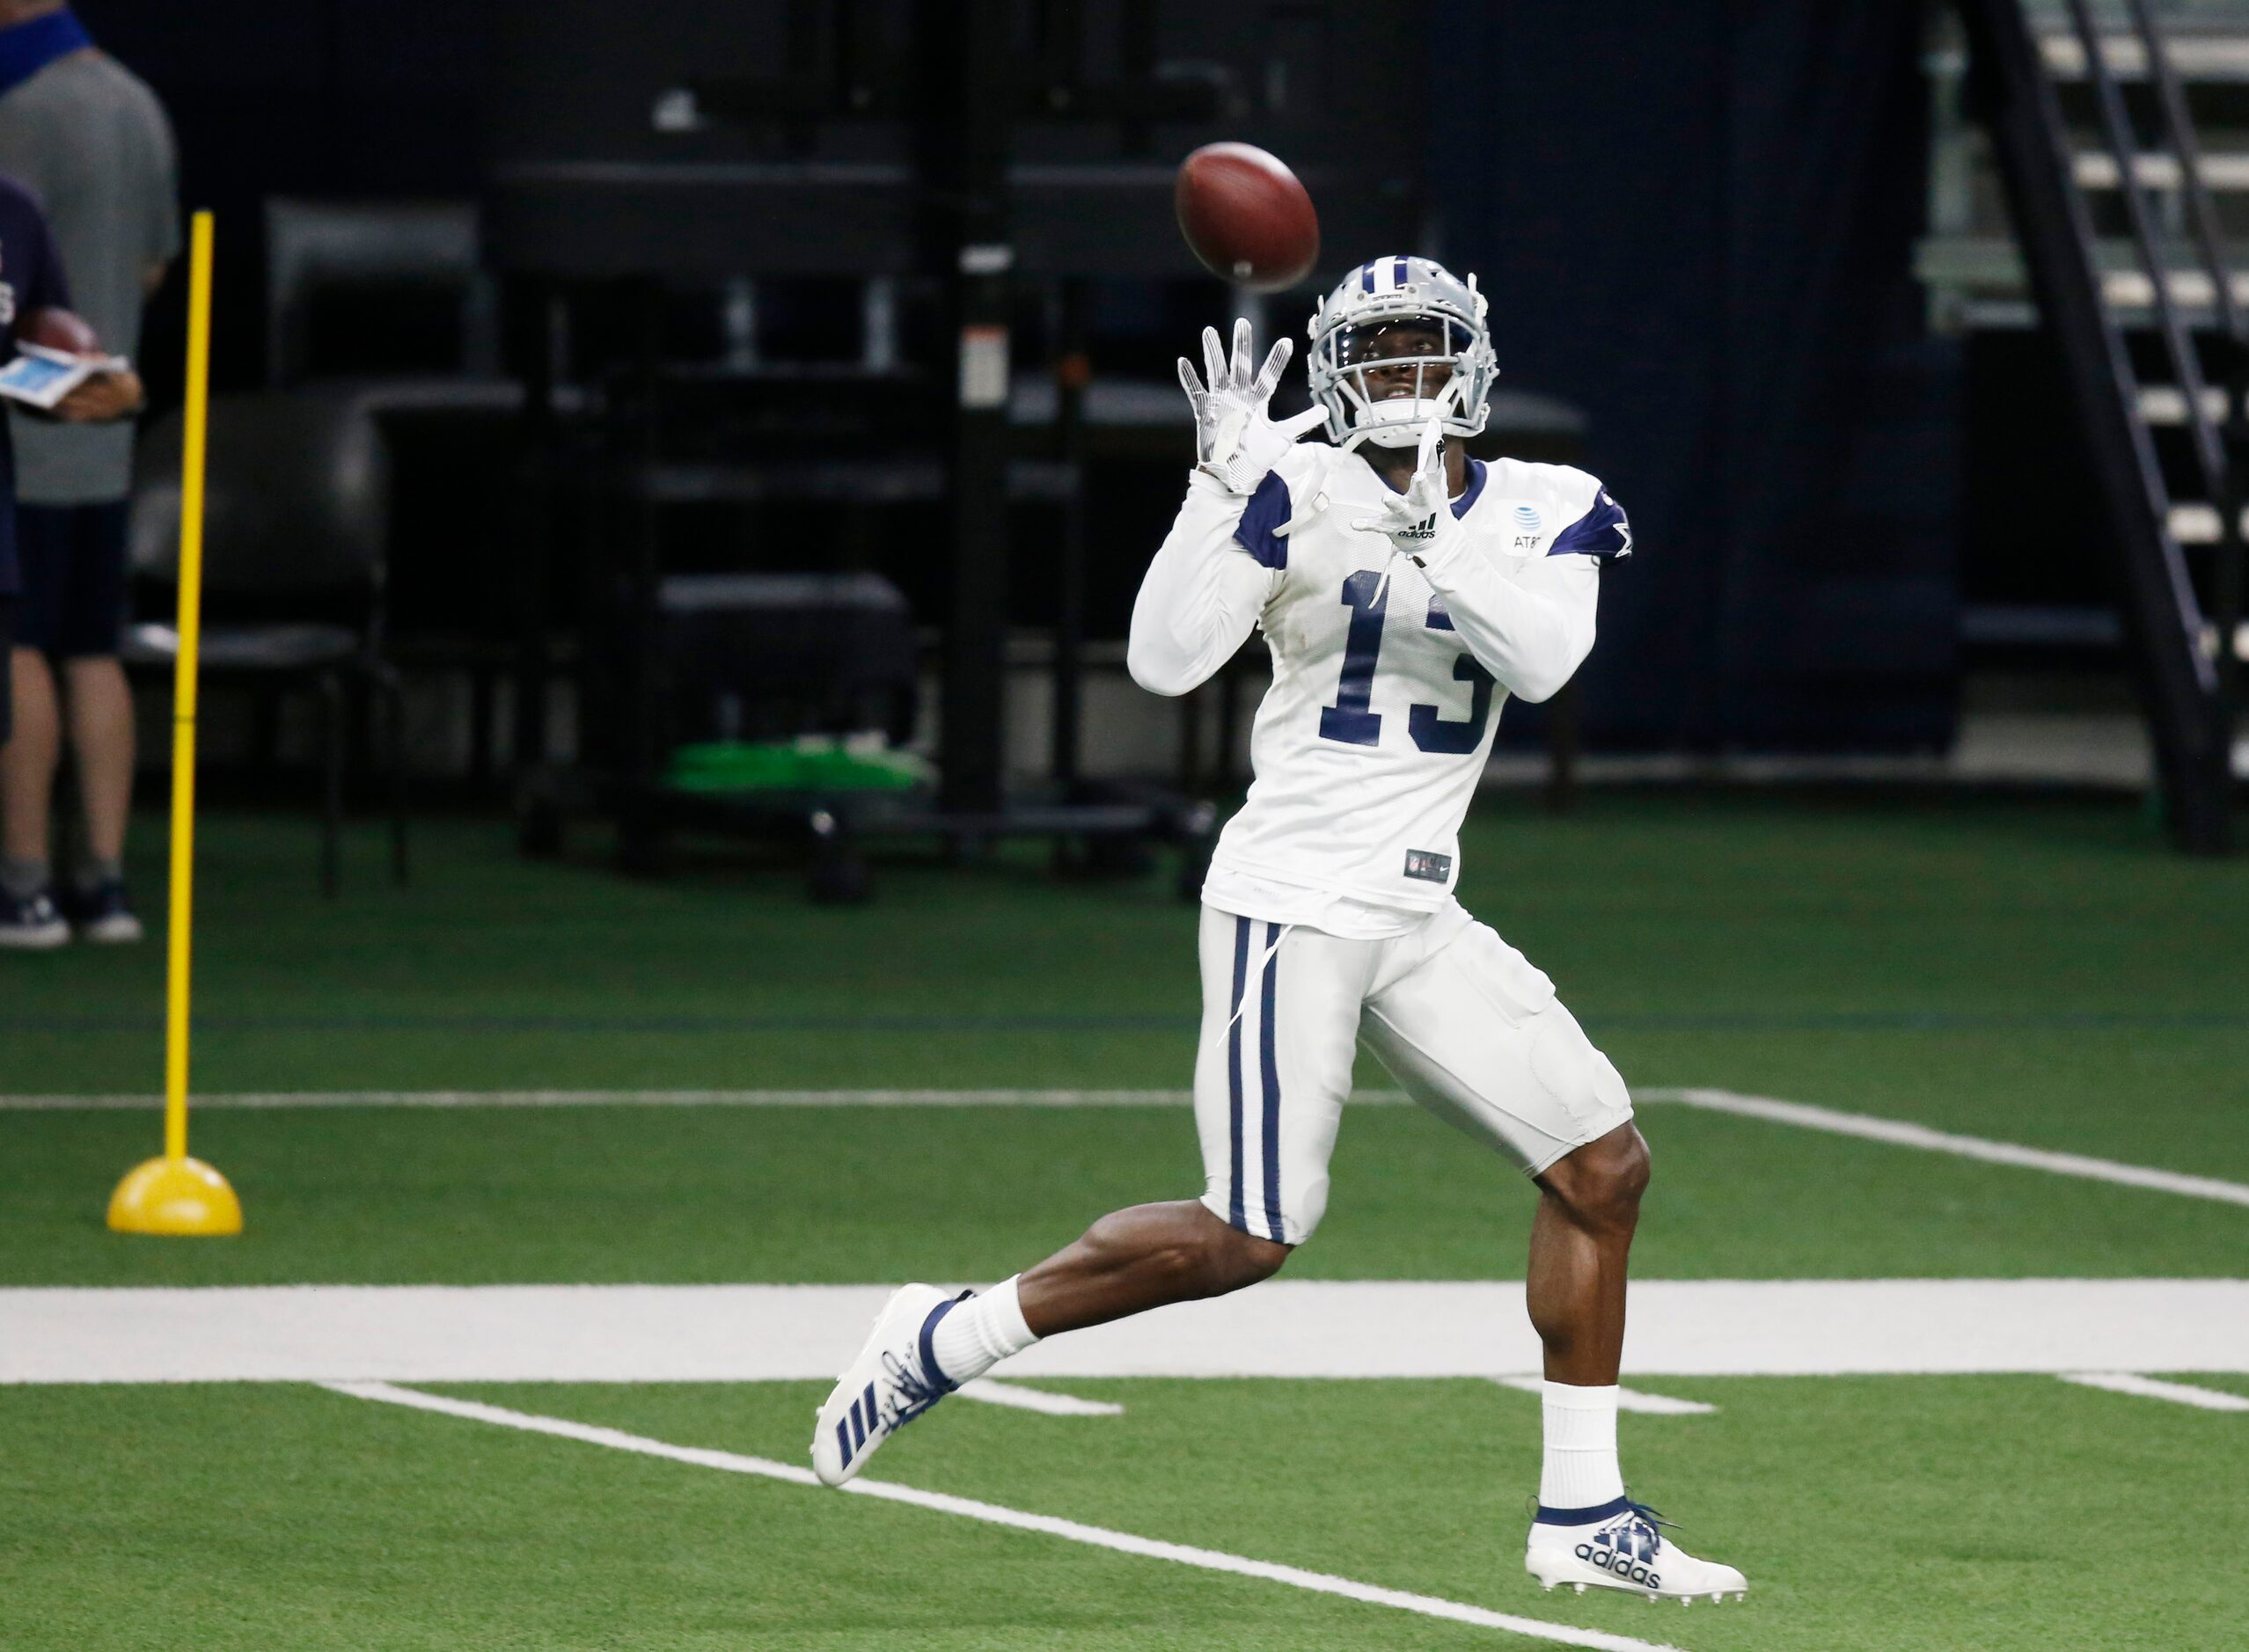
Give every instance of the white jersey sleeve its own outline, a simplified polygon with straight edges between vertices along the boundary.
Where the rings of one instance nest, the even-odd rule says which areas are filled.
[[[1206,680],[1238,651],[1256,624],[1281,578],[1286,558],[1279,532],[1289,520],[1289,492],[1278,469],[1246,501],[1200,471],[1191,472],[1187,493],[1170,531],[1143,578],[1132,612],[1127,647],[1127,670],[1140,686],[1168,697],[1185,694]]]
[[[1442,599],[1457,632],[1475,658],[1511,695],[1529,702],[1543,702],[1566,684],[1590,652],[1594,640],[1600,557],[1630,554],[1630,533],[1623,514],[1592,476],[1566,467],[1554,467],[1564,495],[1585,494],[1585,503],[1544,554],[1505,566],[1476,550],[1466,533],[1452,537],[1421,564],[1428,583]]]

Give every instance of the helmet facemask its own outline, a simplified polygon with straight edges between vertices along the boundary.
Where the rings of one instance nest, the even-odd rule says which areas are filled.
[[[1434,416],[1448,429],[1471,435],[1482,424],[1461,402],[1469,382],[1461,369],[1471,342],[1458,324],[1445,319],[1404,317],[1336,329],[1332,336],[1338,358],[1335,377],[1352,432],[1349,443],[1366,441],[1383,447],[1410,447],[1418,443],[1423,428]],[[1435,347],[1395,354],[1381,347],[1406,332],[1421,335]],[[1410,375],[1410,395],[1400,393]]]
[[[1329,437],[1348,450],[1367,441],[1384,447],[1413,447],[1432,416],[1449,436],[1471,437],[1485,427],[1489,392],[1498,369],[1483,318],[1484,303],[1471,275],[1464,284],[1425,259],[1377,261],[1386,277],[1394,267],[1404,270],[1406,278],[1379,291],[1365,290],[1360,274],[1347,278],[1321,305],[1311,324],[1312,348],[1307,369],[1311,391],[1327,409]],[[1427,347],[1403,355],[1381,353],[1386,335],[1408,329],[1427,334]],[[1411,397],[1394,393],[1400,375],[1413,375]]]

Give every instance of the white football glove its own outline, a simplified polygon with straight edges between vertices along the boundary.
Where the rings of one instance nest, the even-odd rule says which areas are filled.
[[[1447,538],[1461,527],[1451,513],[1449,481],[1441,449],[1442,426],[1434,417],[1426,422],[1418,447],[1417,468],[1406,490],[1387,496],[1373,515],[1356,518],[1350,523],[1354,530],[1387,535],[1396,552],[1405,554],[1419,565],[1443,538]]]
[[[1325,410],[1316,406],[1277,424],[1269,418],[1266,409],[1293,354],[1293,341],[1285,337],[1274,344],[1262,369],[1252,376],[1249,365],[1253,331],[1247,318],[1234,323],[1231,363],[1225,358],[1216,329],[1205,327],[1203,337],[1208,390],[1187,357],[1178,358],[1179,377],[1190,403],[1197,426],[1198,468],[1213,477],[1232,493],[1252,494],[1284,454],[1301,435],[1325,419]]]

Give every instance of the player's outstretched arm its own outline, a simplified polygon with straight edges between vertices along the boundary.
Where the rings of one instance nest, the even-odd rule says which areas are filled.
[[[1590,651],[1594,639],[1599,578],[1593,556],[1575,553],[1543,557],[1506,572],[1472,548],[1468,532],[1450,512],[1439,423],[1432,420],[1423,435],[1416,473],[1407,489],[1387,499],[1373,515],[1354,520],[1353,528],[1388,534],[1396,553],[1410,557],[1443,600],[1454,628],[1475,658],[1511,695],[1532,702],[1543,701],[1566,683]]]
[[[1237,537],[1246,503],[1199,469],[1190,476],[1187,495],[1170,530],[1144,577],[1134,604],[1128,640],[1127,665],[1134,682],[1155,694],[1184,695],[1205,681],[1237,652],[1254,627],[1280,574],[1245,551]]]
[[[1214,329],[1204,329],[1205,381],[1187,358],[1179,359],[1179,375],[1197,425],[1197,465],[1178,517],[1143,580],[1132,616],[1126,663],[1136,683],[1159,694],[1182,695],[1203,683],[1240,649],[1278,581],[1286,555],[1274,530],[1288,519],[1287,490],[1274,471],[1304,432],[1324,415],[1318,408],[1276,424],[1266,412],[1293,351],[1289,340],[1277,341],[1260,369],[1251,369],[1251,325],[1241,318],[1235,323],[1230,359]]]
[[[1198,469],[1220,483],[1228,492],[1245,498],[1254,493],[1276,465],[1301,436],[1325,418],[1325,409],[1316,406],[1277,423],[1268,410],[1293,350],[1293,341],[1285,337],[1275,342],[1261,369],[1251,371],[1252,327],[1247,318],[1235,319],[1230,360],[1215,329],[1206,327],[1202,337],[1207,386],[1187,357],[1178,358],[1178,374],[1197,425]]]
[[[1566,684],[1589,654],[1595,639],[1599,574],[1593,559],[1579,554],[1535,559],[1512,581],[1487,559],[1470,553],[1425,561],[1424,574],[1443,598],[1456,631],[1475,658],[1513,697],[1534,703],[1545,701]]]

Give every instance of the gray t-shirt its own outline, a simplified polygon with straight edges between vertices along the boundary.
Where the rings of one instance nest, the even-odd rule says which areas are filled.
[[[74,306],[112,355],[137,357],[146,272],[177,254],[179,245],[173,137],[160,102],[146,84],[99,50],[83,50],[58,59],[0,98],[0,171],[20,179],[41,199],[68,276]],[[66,504],[119,500],[130,492],[133,434],[131,420],[95,427],[62,427],[11,413],[18,469],[18,498],[27,504]]]

